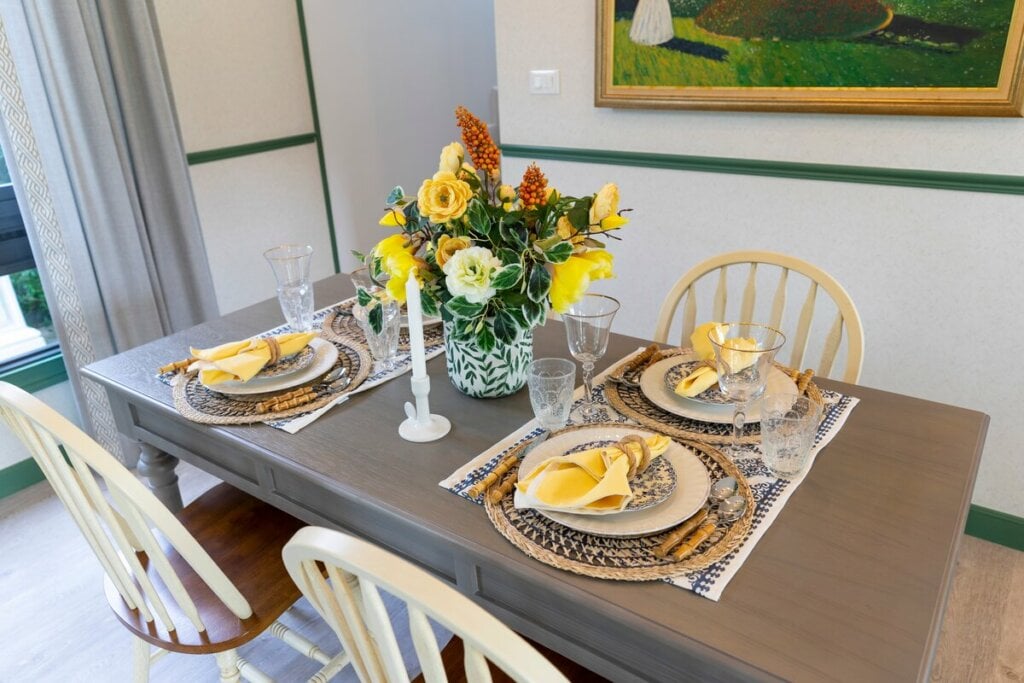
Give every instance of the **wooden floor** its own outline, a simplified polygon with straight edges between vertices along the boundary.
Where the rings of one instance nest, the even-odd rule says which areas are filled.
[[[98,565],[72,521],[44,482],[0,501],[0,683],[59,681],[130,681],[130,636],[109,611],[102,593],[102,575]],[[962,545],[955,581],[932,674],[932,680],[954,683],[1024,682],[1024,554],[967,536]],[[268,635],[241,649],[242,655],[280,681],[305,681],[318,667]],[[153,665],[151,681],[218,681],[217,671],[213,658],[170,654]],[[338,648],[336,638],[303,600],[283,620],[333,653]],[[215,480],[198,470],[182,465],[179,469],[186,503],[211,486]],[[334,680],[356,681],[350,668]],[[406,637],[402,649],[412,650]],[[396,617],[402,609],[392,604]]]

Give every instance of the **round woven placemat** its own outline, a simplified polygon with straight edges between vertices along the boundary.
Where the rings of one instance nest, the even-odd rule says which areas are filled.
[[[339,352],[338,360],[327,372],[338,367],[346,367],[352,380],[343,392],[326,393],[326,387],[318,387],[319,379],[272,393],[245,395],[231,395],[219,393],[203,385],[199,380],[197,372],[179,375],[172,380],[174,405],[178,412],[191,421],[207,424],[227,425],[266,422],[292,417],[312,411],[324,406],[358,387],[370,374],[373,364],[370,354],[358,344],[345,340],[331,339]],[[297,389],[305,386],[317,387],[317,399],[297,407],[280,411],[261,413],[257,412],[257,404],[273,396]]]
[[[323,324],[323,336],[333,341],[340,340],[349,340],[365,345],[366,341],[365,335],[351,312],[355,299],[340,303],[325,316]],[[424,325],[423,331],[425,346],[430,347],[444,342],[442,323],[439,321],[436,323]],[[407,352],[410,348],[410,340],[408,328],[404,327],[399,330],[399,338],[398,349]]]
[[[673,437],[696,440],[718,445],[734,443],[731,423],[711,423],[685,417],[670,413],[651,403],[640,388],[614,382],[609,379],[605,384],[604,395],[607,402],[615,411],[643,425]],[[776,363],[776,367],[796,382],[799,390],[818,403],[823,404],[824,400],[819,389],[809,378],[809,373],[804,374]],[[629,359],[612,370],[609,377],[619,377],[624,375],[629,379],[638,381],[643,369],[629,369],[632,361]],[[742,444],[758,443],[760,439],[760,423],[749,423],[744,426],[743,433],[739,440]],[[662,359],[684,353],[681,349],[660,351]]]
[[[631,538],[618,538],[599,536],[571,529],[546,517],[533,509],[515,509],[511,490],[495,503],[490,496],[484,496],[485,509],[493,525],[510,542],[529,556],[553,567],[596,578],[629,581],[646,581],[661,580],[706,567],[728,555],[745,539],[752,525],[756,504],[750,487],[742,473],[725,455],[708,444],[690,440],[674,439],[695,453],[708,470],[712,483],[725,476],[733,476],[739,484],[737,493],[746,499],[747,507],[742,517],[731,525],[717,541],[708,540],[701,544],[693,555],[681,561],[656,556],[654,551],[676,527],[655,534]],[[578,425],[561,431],[599,427],[622,427],[623,423]],[[518,467],[507,473],[503,485],[517,479]],[[517,456],[531,442],[525,442],[509,453]]]

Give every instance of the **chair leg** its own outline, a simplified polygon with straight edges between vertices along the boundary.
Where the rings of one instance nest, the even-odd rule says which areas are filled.
[[[150,658],[150,644],[140,638],[133,637],[133,649],[132,653],[133,665],[133,681],[136,683],[148,683],[149,678]]]
[[[222,652],[216,653],[215,657],[220,671],[220,681],[223,683],[239,683],[241,674],[238,666],[239,660],[238,654],[233,648]]]

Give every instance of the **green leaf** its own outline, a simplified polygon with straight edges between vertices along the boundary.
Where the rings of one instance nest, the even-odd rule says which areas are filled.
[[[463,296],[458,296],[447,302],[445,306],[454,317],[459,318],[474,318],[482,312],[485,306],[483,303],[471,303]]]
[[[466,215],[471,229],[482,235],[490,235],[491,222],[486,209],[480,201],[475,200],[470,203]]]
[[[606,244],[598,240],[594,239],[590,237],[584,238],[583,245],[592,248],[605,248]]]
[[[541,265],[535,265],[530,274],[527,289],[527,296],[534,302],[545,302],[550,288],[552,279],[550,273]]]
[[[395,186],[387,196],[386,203],[390,205],[398,203],[403,198],[405,194],[403,188],[400,186]]]
[[[510,311],[502,310],[495,315],[494,322],[494,332],[497,340],[507,344],[515,340],[518,334],[519,329],[516,318]]]
[[[524,304],[521,309],[526,323],[525,328],[533,327],[544,322],[546,316],[547,308],[544,303],[536,303],[531,301]]]
[[[502,221],[499,225],[499,232],[500,238],[511,246],[519,250],[527,248],[527,238],[525,229]]]
[[[476,338],[477,345],[485,352],[490,352],[494,348],[496,340],[494,335],[488,326],[484,325],[477,333]]]
[[[562,263],[568,260],[573,252],[573,244],[563,241],[544,251],[544,255],[547,261],[554,263]]]
[[[358,251],[354,250],[350,250],[350,253],[357,259],[361,262],[365,263],[366,255]]]
[[[520,260],[520,257],[519,253],[511,249],[503,248],[499,248],[497,251],[496,256],[501,260],[504,265],[519,264]]]
[[[422,312],[425,316],[436,317],[439,313],[437,303],[433,296],[431,296],[426,290],[421,290],[420,296]]]
[[[571,224],[578,230],[586,230],[589,226],[589,202],[585,202],[581,201],[568,212],[568,217]]]
[[[377,334],[381,333],[383,326],[383,307],[378,305],[369,310],[368,321],[373,331]]]
[[[505,290],[514,287],[520,280],[523,274],[523,268],[518,263],[506,266],[492,279],[491,284],[496,290]]]
[[[373,299],[370,293],[365,289],[361,287],[357,289],[357,301],[360,306],[365,307],[369,305]]]

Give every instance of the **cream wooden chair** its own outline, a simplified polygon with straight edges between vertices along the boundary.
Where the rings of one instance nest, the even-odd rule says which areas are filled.
[[[176,518],[136,477],[103,448],[59,414],[19,388],[0,382],[0,416],[29,450],[86,539],[105,571],[105,594],[116,616],[134,635],[134,680],[147,681],[150,663],[170,651],[195,654],[216,654],[221,681],[271,681],[267,676],[237,655],[236,649],[267,630],[303,654],[323,665],[316,680],[324,682],[349,663],[347,653],[329,658],[318,647],[276,620],[300,597],[280,558],[281,549],[302,522],[224,483],[213,488],[184,509]]]
[[[346,651],[351,654],[353,665],[363,683],[387,683],[408,682],[408,677],[392,626],[379,593],[380,587],[408,604],[410,634],[427,683],[447,681],[443,658],[428,620],[428,616],[462,639],[465,645],[464,666],[467,681],[491,681],[488,659],[515,681],[534,683],[556,683],[569,680],[526,641],[459,592],[411,564],[374,545],[340,532],[318,527],[308,527],[299,531],[284,549],[284,560],[290,574],[309,601],[334,630]],[[326,567],[326,580],[320,566]]]
[[[788,366],[803,370],[818,300],[819,289],[823,291],[835,306],[835,315],[823,338],[819,363],[812,368],[818,376],[830,377],[845,331],[846,339],[846,356],[842,375],[835,378],[852,383],[858,382],[863,362],[864,336],[861,320],[852,299],[842,286],[826,272],[803,260],[783,254],[765,251],[738,251],[713,257],[695,266],[677,281],[662,304],[654,337],[655,342],[667,343],[677,311],[682,303],[681,346],[690,346],[689,338],[695,326],[709,320],[722,321],[753,321],[759,280],[763,281],[767,271],[773,271],[777,277],[768,317],[756,322],[766,322],[783,331],[787,336],[786,346],[779,354],[789,353]],[[785,324],[786,304],[791,272],[807,281],[807,291],[794,326],[789,330]],[[738,315],[727,316],[728,274],[733,267],[747,269]],[[712,280],[715,287],[711,312],[697,319],[697,286],[705,276]]]

